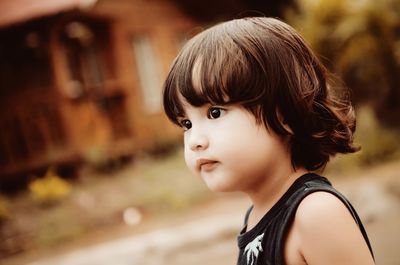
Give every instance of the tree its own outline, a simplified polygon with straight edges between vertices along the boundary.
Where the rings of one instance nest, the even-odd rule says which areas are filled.
[[[335,72],[341,75],[346,84],[353,90],[353,99],[356,104],[368,103],[372,105],[380,121],[387,125],[400,127],[400,2],[395,0],[298,0],[296,10],[290,9],[286,15],[290,24],[299,29],[312,46],[321,56],[327,65]]]
[[[184,10],[188,14],[204,23],[213,23],[224,20],[247,16],[263,15],[268,16],[281,17],[285,8],[293,4],[294,0],[283,0],[279,1],[269,0],[205,0],[201,1],[183,0],[171,0]]]

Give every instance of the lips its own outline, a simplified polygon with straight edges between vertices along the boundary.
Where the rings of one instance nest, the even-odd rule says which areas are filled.
[[[197,169],[200,171],[210,171],[215,168],[218,163],[218,161],[206,159],[198,159],[196,162]]]

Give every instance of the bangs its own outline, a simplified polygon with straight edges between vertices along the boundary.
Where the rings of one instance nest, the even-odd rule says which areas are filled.
[[[260,80],[262,80],[261,67],[255,66],[254,61],[240,44],[231,33],[221,25],[218,27],[211,28],[201,33],[190,40],[184,47],[175,60],[164,84],[164,109],[170,120],[177,124],[177,118],[185,115],[183,105],[183,100],[189,104],[198,107],[207,104],[217,105],[234,104],[238,103],[248,107],[255,104],[261,96],[259,90],[253,89],[260,86]],[[253,63],[249,63],[252,59]]]

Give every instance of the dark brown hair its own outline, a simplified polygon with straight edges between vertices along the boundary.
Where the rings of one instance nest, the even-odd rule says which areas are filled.
[[[164,109],[170,120],[179,125],[177,117],[184,115],[180,94],[192,106],[201,106],[208,103],[217,105],[232,104],[241,104],[255,116],[258,122],[263,123],[268,130],[272,129],[277,135],[288,137],[293,167],[302,166],[309,170],[314,170],[325,166],[331,156],[337,153],[353,153],[358,149],[352,146],[355,123],[354,111],[349,101],[347,90],[335,86],[328,77],[329,73],[314,54],[304,40],[292,27],[277,19],[260,17],[233,20],[217,25],[202,32],[189,40],[175,60],[164,84]],[[195,88],[193,84],[193,69],[196,64],[196,77],[200,83],[200,88]]]

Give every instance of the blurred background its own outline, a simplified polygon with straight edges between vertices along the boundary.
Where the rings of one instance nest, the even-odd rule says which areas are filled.
[[[271,16],[281,18],[300,31],[326,65],[351,89],[357,117],[356,143],[363,148],[357,154],[335,157],[324,173],[354,204],[365,224],[375,251],[377,264],[400,265],[400,254],[397,249],[400,242],[400,125],[400,0],[248,0],[57,0],[15,1],[0,0],[0,264],[142,264],[236,264],[236,235],[241,227],[243,215],[250,203],[242,194],[214,194],[208,191],[204,184],[189,173],[184,165],[180,129],[174,127],[163,114],[161,102],[161,86],[173,59],[188,39],[205,28],[225,20],[249,16]]]

